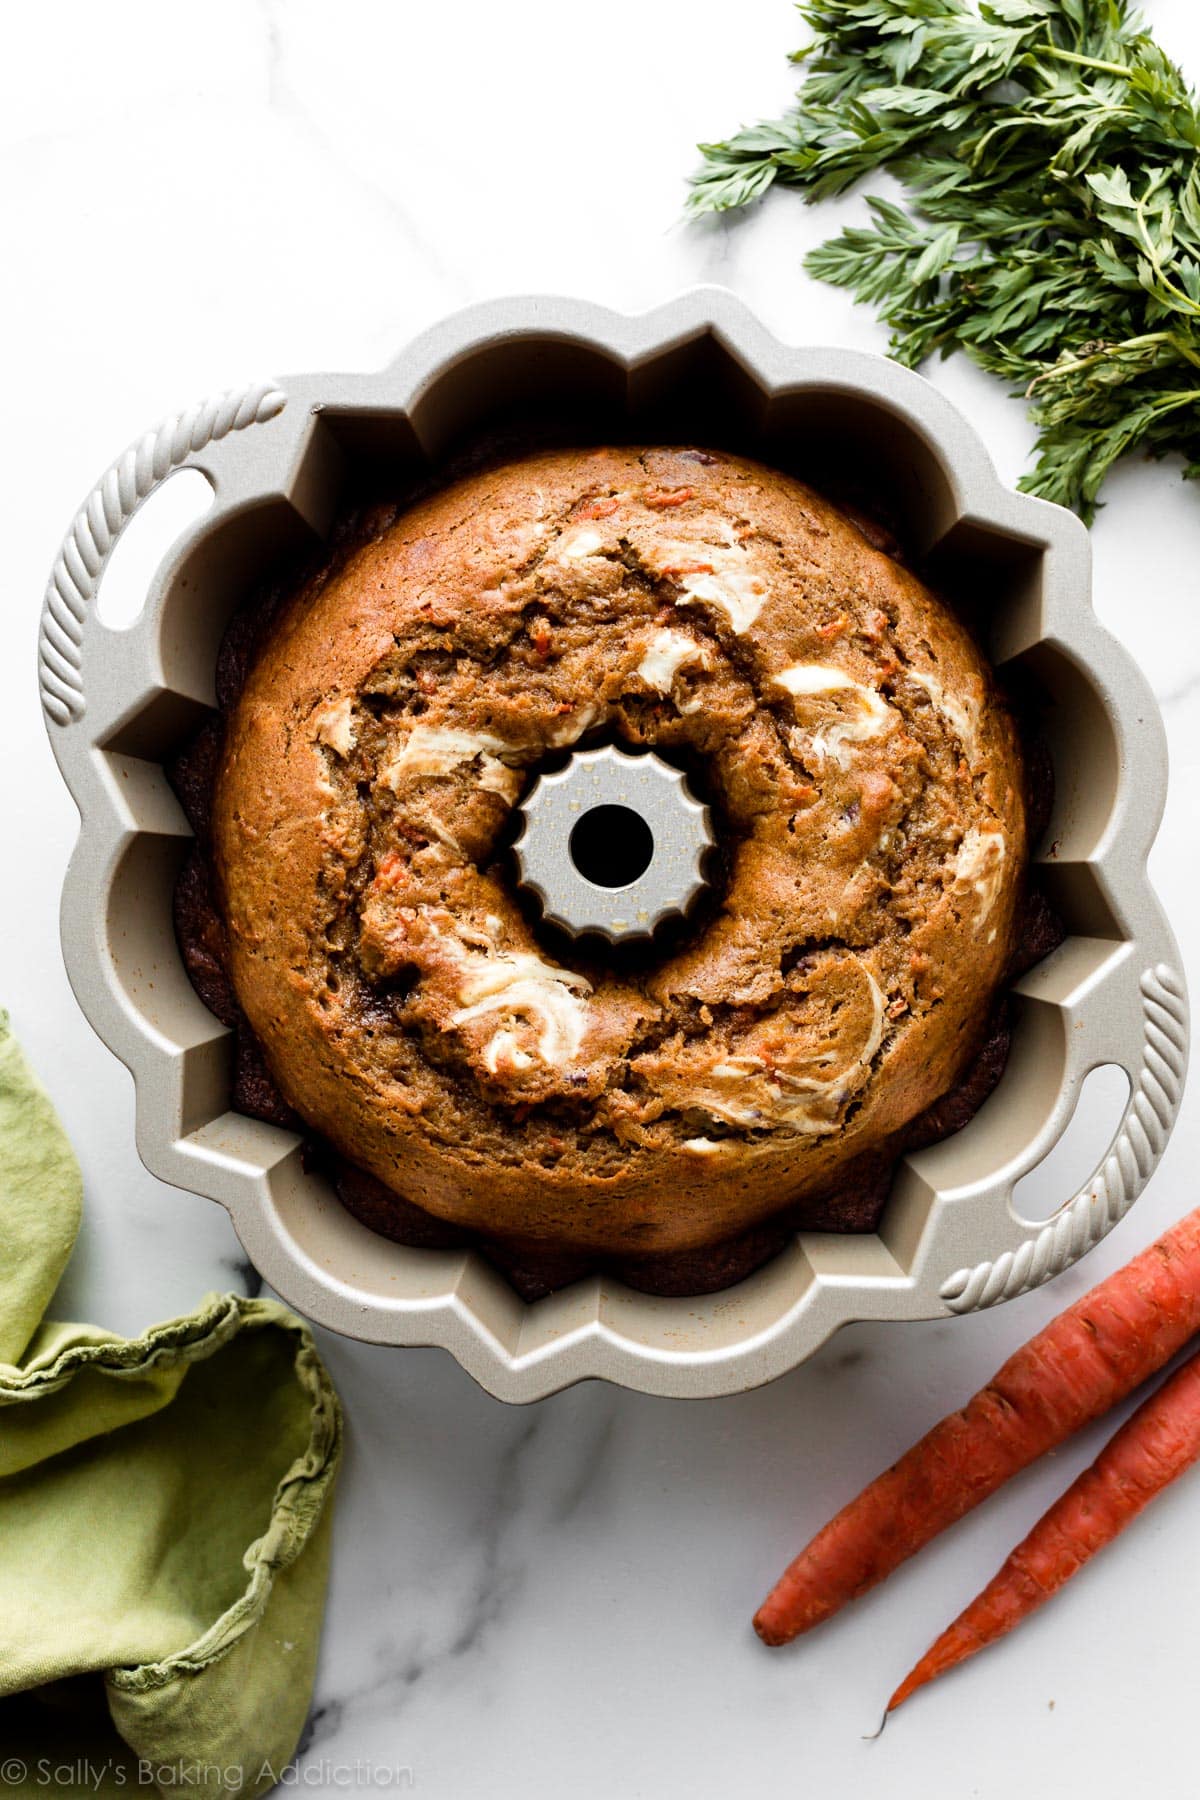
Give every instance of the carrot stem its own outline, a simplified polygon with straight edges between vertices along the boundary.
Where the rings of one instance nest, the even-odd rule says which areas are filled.
[[[889,1714],[921,1687],[1006,1634],[1053,1595],[1098,1552],[1122,1532],[1153,1498],[1200,1458],[1200,1352],[1158,1389],[1113,1436],[1096,1460],[1046,1512],[989,1583],[928,1650],[890,1698],[887,1708]]]
[[[1200,1208],[1059,1316],[1013,1356],[964,1408],[945,1419],[841,1511],[796,1557],[755,1615],[754,1626],[765,1643],[777,1646],[812,1628],[871,1587],[1035,1459],[1105,1412],[1171,1359],[1200,1329]]]

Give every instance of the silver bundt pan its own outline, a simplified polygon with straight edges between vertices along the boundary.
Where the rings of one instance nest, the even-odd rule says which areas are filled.
[[[1090,609],[1088,535],[1073,515],[1002,487],[973,428],[930,384],[882,357],[779,343],[725,291],[701,289],[634,319],[563,299],[524,299],[475,307],[428,332],[380,374],[299,376],[229,394],[164,421],[111,466],[76,517],[52,576],[40,630],[40,679],[52,744],[83,821],[64,887],[61,931],[69,976],[84,1013],[136,1078],[138,1150],[156,1176],[224,1204],[248,1255],[279,1294],[322,1325],[372,1342],[444,1346],[495,1396],[524,1402],[593,1376],[659,1395],[706,1396],[746,1389],[794,1367],[848,1320],[902,1320],[958,1314],[1014,1296],[1058,1274],[1104,1235],[1143,1189],[1177,1114],[1186,1058],[1186,1004],[1176,948],[1145,871],[1166,792],[1165,734],[1147,682]],[[403,1248],[367,1231],[302,1164],[298,1137],[230,1111],[231,1039],[190,988],[172,931],[172,890],[189,834],[162,763],[213,708],[215,653],[228,617],[274,563],[319,538],[364,472],[406,482],[479,434],[521,431],[546,415],[568,419],[573,439],[723,442],[816,476],[849,466],[902,513],[933,576],[984,607],[994,663],[1023,665],[1048,697],[1057,800],[1038,858],[1070,936],[1017,985],[1019,1021],[1001,1085],[959,1135],[904,1160],[876,1235],[802,1234],[754,1276],[710,1298],[656,1299],[596,1277],[527,1305],[475,1254]],[[103,624],[94,602],[110,549],[129,518],[175,469],[200,469],[215,490],[211,509],[160,565],[137,622],[120,632]],[[1027,1221],[1013,1211],[1013,1186],[1062,1136],[1087,1073],[1109,1062],[1126,1070],[1130,1100],[1102,1166],[1049,1220]]]

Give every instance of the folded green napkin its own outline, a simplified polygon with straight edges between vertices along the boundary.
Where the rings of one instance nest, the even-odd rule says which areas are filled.
[[[233,1295],[209,1295],[194,1314],[151,1327],[137,1339],[42,1318],[74,1243],[81,1212],[81,1174],[49,1101],[32,1075],[0,1012],[0,1798],[129,1793],[261,1794],[276,1785],[295,1750],[309,1706],[327,1575],[332,1490],[341,1444],[340,1406],[305,1325],[275,1302]]]

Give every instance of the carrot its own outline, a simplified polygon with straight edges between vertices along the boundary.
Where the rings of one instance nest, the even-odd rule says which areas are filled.
[[[1094,1555],[1125,1529],[1152,1499],[1200,1457],[1200,1354],[1195,1355],[1151,1396],[1114,1435],[1096,1460],[1042,1517],[987,1586],[936,1641],[892,1695],[886,1711],[893,1712],[919,1688],[1004,1635],[1049,1598]]]
[[[818,1624],[871,1587],[1036,1458],[1103,1413],[1169,1360],[1200,1328],[1200,1208],[1064,1312],[1008,1360],[989,1383],[963,1409],[945,1419],[841,1511],[794,1560],[755,1615],[754,1626],[765,1643],[778,1646]]]

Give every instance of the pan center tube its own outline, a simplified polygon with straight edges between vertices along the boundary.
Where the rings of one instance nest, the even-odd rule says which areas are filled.
[[[563,769],[539,777],[520,807],[524,822],[514,847],[520,884],[540,901],[545,919],[574,936],[595,932],[614,944],[649,938],[665,919],[686,913],[706,885],[703,858],[714,842],[708,809],[691,793],[684,774],[651,752],[633,755],[611,745],[575,753]]]

